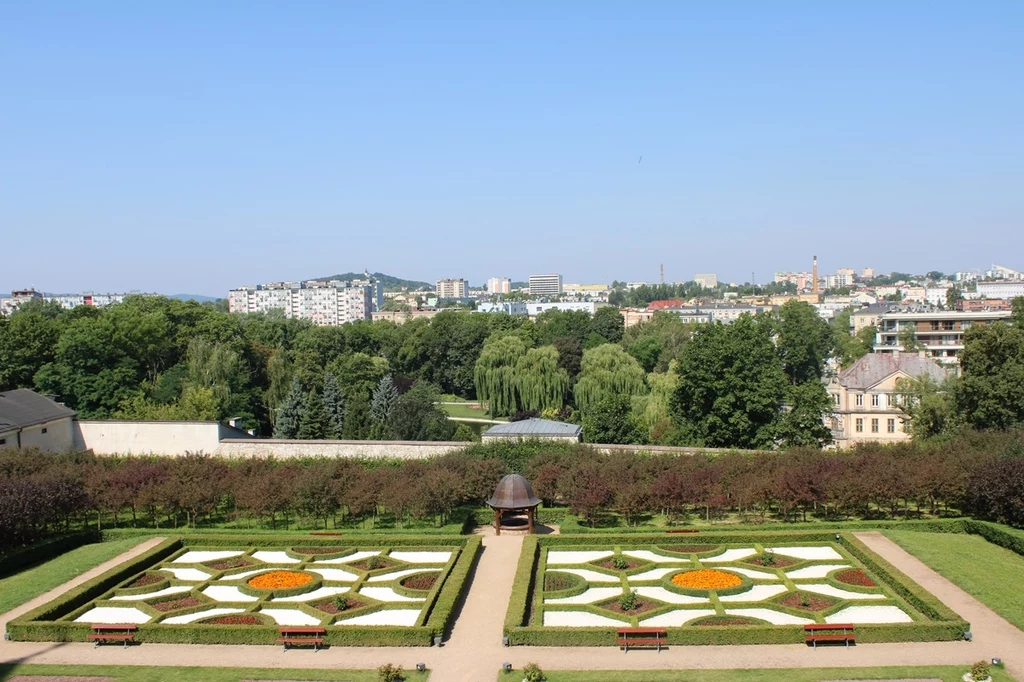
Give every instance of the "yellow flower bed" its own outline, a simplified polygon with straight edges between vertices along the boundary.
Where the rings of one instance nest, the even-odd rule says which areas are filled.
[[[248,581],[248,586],[258,589],[271,590],[293,588],[308,584],[314,580],[313,576],[303,573],[292,571],[273,571],[256,576]]]
[[[734,574],[712,569],[702,569],[678,574],[671,579],[673,584],[679,587],[691,589],[716,590],[736,587],[742,584],[742,579]]]

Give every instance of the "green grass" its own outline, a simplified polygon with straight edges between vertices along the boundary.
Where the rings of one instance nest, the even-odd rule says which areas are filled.
[[[1020,629],[1024,630],[1024,557],[988,542],[980,536],[960,534],[926,533],[899,531],[885,531],[887,536],[907,551],[970,594]]]
[[[964,673],[969,671],[970,666],[930,666],[926,667],[890,667],[791,669],[694,670],[636,671],[545,671],[547,682],[818,682],[829,679],[848,679],[855,680],[878,679],[937,678],[947,682],[960,682]],[[498,672],[498,682],[521,682],[522,670],[514,670],[510,673]],[[992,668],[992,682],[1012,682],[1013,678],[1001,668]]]
[[[0,613],[4,613],[48,591],[57,587],[106,561],[111,559],[142,542],[144,538],[133,537],[107,542],[84,545],[41,564],[14,574],[0,580]]]
[[[467,418],[490,419],[497,421],[506,421],[508,419],[494,418],[485,410],[478,408],[479,403],[467,403],[458,405],[446,404],[442,404],[438,406],[447,413],[451,417]]]
[[[52,665],[0,665],[0,680],[5,680],[15,675],[40,675],[93,676],[111,677],[120,682],[236,682],[247,679],[365,682],[378,682],[377,671],[359,670],[269,669],[247,668],[179,667]],[[411,682],[423,682],[428,679],[429,672],[419,673],[414,670],[405,674],[405,679]]]

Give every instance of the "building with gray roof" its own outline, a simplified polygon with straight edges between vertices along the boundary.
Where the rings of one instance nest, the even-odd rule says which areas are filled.
[[[0,448],[9,447],[29,448],[35,447],[45,451],[64,451],[70,449],[73,443],[73,422],[76,412],[62,404],[28,389],[17,389],[0,393]]]
[[[538,418],[532,418],[524,420],[493,426],[482,434],[482,441],[486,442],[498,440],[524,440],[531,439],[579,442],[582,437],[582,429],[579,425]]]

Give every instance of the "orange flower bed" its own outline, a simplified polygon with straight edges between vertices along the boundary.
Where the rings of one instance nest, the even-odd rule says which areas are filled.
[[[675,586],[691,589],[716,590],[736,587],[742,584],[742,579],[736,575],[713,569],[703,569],[676,574],[671,580]]]
[[[273,571],[256,576],[248,581],[248,585],[253,588],[269,590],[293,588],[308,584],[314,580],[313,576],[303,573],[291,571]]]

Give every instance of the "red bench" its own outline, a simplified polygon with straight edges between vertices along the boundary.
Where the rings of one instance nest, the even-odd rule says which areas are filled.
[[[854,627],[853,624],[809,624],[804,626],[804,630],[806,634],[806,642],[811,644],[815,649],[818,642],[844,642],[848,648],[851,642],[855,642],[856,637],[853,631]]]
[[[315,652],[323,644],[324,640],[323,636],[326,632],[325,628],[319,627],[296,627],[287,626],[283,627],[279,627],[279,636],[275,642],[282,644],[285,651],[292,645],[303,646],[312,644]]]
[[[684,529],[669,529],[664,532],[672,534],[687,534],[700,533],[699,529],[694,529],[686,528]]]
[[[139,627],[135,624],[124,623],[104,624],[97,623],[90,626],[93,631],[88,635],[87,640],[94,642],[94,646],[98,646],[102,643],[123,643],[124,647],[134,642],[134,634]]]
[[[626,652],[632,647],[656,647],[659,653],[663,645],[667,645],[667,630],[656,628],[624,628],[617,630],[617,641],[619,646]]]

